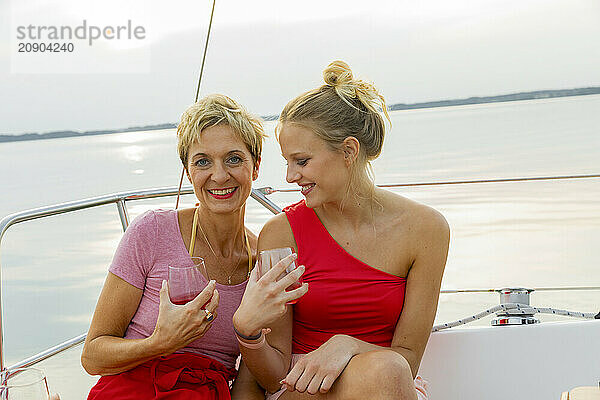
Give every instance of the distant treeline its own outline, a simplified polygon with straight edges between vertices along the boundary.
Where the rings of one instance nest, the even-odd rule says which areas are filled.
[[[392,111],[399,110],[440,107],[463,105],[486,103],[514,101],[561,97],[600,94],[600,87],[590,87],[585,88],[554,90],[545,90],[484,97],[472,97],[464,99],[445,100],[408,104],[401,103],[392,105],[387,108]],[[176,128],[178,124],[172,123],[162,123],[164,124],[131,127],[123,129],[87,131],[83,132],[73,131],[58,131],[46,133],[31,133],[16,135],[0,135],[0,142],[8,142],[60,138],[82,136],[91,136],[127,132],[158,130],[163,129]],[[277,119],[276,114],[262,117],[266,120],[273,120]]]
[[[389,110],[399,110],[425,108],[441,107],[463,105],[487,103],[515,101],[561,97],[587,95],[600,94],[600,87],[590,87],[586,88],[569,89],[555,90],[546,90],[518,93],[503,95],[484,97],[472,97],[464,99],[446,100],[409,104],[395,104],[388,107]]]
[[[84,136],[91,136],[127,132],[154,130],[176,128],[178,124],[170,123],[165,123],[163,124],[131,127],[123,129],[86,131],[85,132],[73,131],[58,131],[40,134],[38,133],[31,133],[16,135],[0,135],[0,142],[8,142],[19,141],[36,140],[71,137]]]

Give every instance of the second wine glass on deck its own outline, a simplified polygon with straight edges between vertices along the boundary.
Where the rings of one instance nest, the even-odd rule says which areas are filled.
[[[182,305],[187,303],[195,298],[206,286],[208,282],[208,276],[203,258],[199,257],[192,257],[193,264],[185,266],[175,266],[169,265],[168,270],[169,295],[172,303]]]
[[[286,257],[293,253],[293,249],[289,247],[279,248],[261,251],[259,254],[258,263],[258,272],[259,278],[268,272],[273,266]],[[295,259],[286,269],[284,273],[278,278],[278,280],[298,267],[297,266]],[[302,285],[299,280],[288,287],[285,291],[290,291],[298,288]],[[298,299],[287,303],[291,305],[297,303]]]
[[[45,374],[41,370],[34,368],[20,368],[18,369],[2,371],[0,386],[0,399],[5,400],[49,400],[49,392]]]

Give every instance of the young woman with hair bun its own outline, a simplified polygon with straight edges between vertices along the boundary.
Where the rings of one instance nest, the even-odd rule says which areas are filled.
[[[348,64],[336,60],[323,71],[324,84],[291,100],[281,112],[277,131],[282,153],[288,163],[286,180],[300,186],[305,199],[288,207],[264,226],[258,241],[258,250],[286,247],[294,247],[300,265],[295,272],[278,281],[272,277],[285,269],[286,259],[274,267],[273,276],[267,274],[260,278],[252,273],[240,306],[234,316],[234,324],[245,363],[268,394],[267,399],[427,399],[426,383],[417,373],[433,325],[449,243],[449,227],[443,216],[436,210],[374,185],[370,164],[382,151],[387,113],[384,99],[372,84],[354,78]],[[294,306],[286,305],[285,288],[300,274],[305,293]]]

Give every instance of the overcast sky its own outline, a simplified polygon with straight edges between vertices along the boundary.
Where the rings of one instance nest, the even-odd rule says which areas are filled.
[[[501,94],[521,91],[600,86],[600,0],[498,0],[282,1],[248,1],[218,0],[201,93],[221,92],[234,97],[258,115],[277,114],[287,101],[298,94],[321,84],[321,71],[333,59],[342,59],[349,63],[356,75],[375,82],[390,104]],[[178,121],[182,111],[193,102],[211,4],[208,0],[143,1],[84,0],[0,0],[0,134],[70,130],[110,129]],[[25,58],[17,53],[16,26],[29,24],[78,26],[84,19],[99,26],[118,25],[129,19],[146,30],[145,40],[99,40],[91,46],[76,41],[77,50],[70,54],[38,54]]]

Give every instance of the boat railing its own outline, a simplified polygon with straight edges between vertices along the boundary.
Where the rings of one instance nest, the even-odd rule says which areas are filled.
[[[178,192],[178,187],[166,187],[124,192],[58,204],[24,211],[9,215],[0,221],[0,255],[1,253],[2,239],[8,228],[19,223],[47,217],[110,204],[116,204],[123,230],[129,225],[130,220],[127,207],[129,201],[177,196]],[[410,183],[378,185],[386,188],[400,187],[468,184],[552,180],[562,180],[600,178],[600,174],[592,175],[578,175],[541,177],[497,179]],[[14,364],[7,368],[11,369],[29,367],[84,342],[87,334],[84,333]],[[296,191],[300,189],[274,189],[270,187],[252,189],[251,197],[274,214],[281,212],[281,208],[266,196],[278,192],[289,192]],[[1,296],[2,279],[1,274],[2,269],[0,264],[0,371],[5,369],[4,360]],[[498,292],[500,289],[452,289],[448,290],[441,290],[440,294]],[[559,288],[540,288],[530,289],[539,291],[550,290],[599,290],[600,287],[561,287]],[[190,185],[179,190],[181,195],[188,195],[193,194],[193,189]]]

